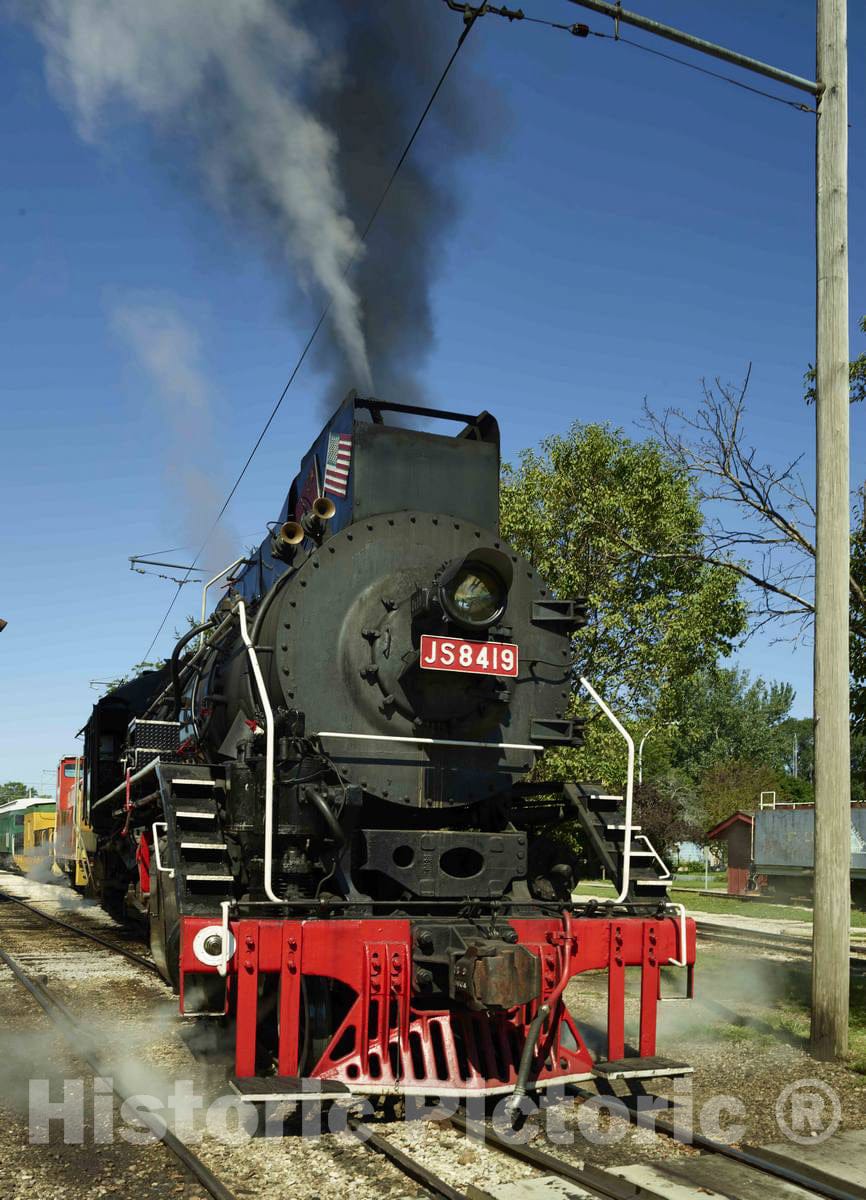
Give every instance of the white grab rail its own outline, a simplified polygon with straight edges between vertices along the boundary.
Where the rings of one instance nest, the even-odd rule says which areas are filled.
[[[175,869],[168,867],[162,865],[159,848],[157,830],[158,826],[163,828],[167,832],[167,822],[154,822],[152,825],[153,850],[157,871],[167,873],[171,879],[175,877]]]
[[[684,967],[688,966],[687,959],[686,930],[686,910],[684,905],[679,903],[668,902],[667,908],[676,910],[678,917],[678,928],[680,951],[680,957],[675,956],[668,959],[667,965],[671,965],[679,967]]]
[[[580,684],[585,689],[620,735],[626,741],[628,756],[625,801],[623,868],[621,892],[612,903],[619,904],[625,900],[630,886],[631,852],[633,826],[632,822],[635,749],[634,742],[629,733],[586,678],[580,677]]]
[[[208,589],[218,580],[245,561],[245,557],[241,556],[223,569],[203,585],[201,609],[201,622],[203,625],[207,618],[206,610]],[[199,648],[204,644],[205,631],[202,631],[199,638]]]
[[[274,751],[274,732],[273,713],[253,643],[250,638],[247,626],[245,601],[239,600],[237,604],[241,637],[246,648],[264,714],[266,739],[265,760],[265,800],[264,889],[268,898],[275,903],[281,903],[280,897],[275,894],[272,887],[273,829]]]

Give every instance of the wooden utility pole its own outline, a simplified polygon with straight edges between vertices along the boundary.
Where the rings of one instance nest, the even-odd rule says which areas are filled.
[[[818,1058],[831,1059],[845,1055],[848,1043],[850,914],[850,838],[849,605],[850,543],[847,167],[847,0],[817,0],[817,81],[824,86],[818,102],[816,145],[816,438],[817,501],[814,669],[815,758],[815,848],[811,1049]]]
[[[850,560],[847,167],[847,0],[817,0],[817,80],[811,81],[623,8],[610,0],[571,0],[573,4],[613,18],[617,32],[621,24],[629,25],[809,93],[817,97],[816,172],[816,450],[817,500],[814,677],[815,896],[814,904],[811,1048],[816,1057],[831,1059],[846,1054],[848,1041],[850,890],[850,772],[848,611]]]

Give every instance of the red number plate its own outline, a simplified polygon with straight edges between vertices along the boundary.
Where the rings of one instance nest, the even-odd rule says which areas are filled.
[[[494,642],[478,642],[432,635],[422,635],[420,664],[423,669],[463,672],[516,677],[518,673],[518,647],[513,644]]]

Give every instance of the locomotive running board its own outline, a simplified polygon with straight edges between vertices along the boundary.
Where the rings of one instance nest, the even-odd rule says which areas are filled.
[[[597,1078],[608,1080],[623,1079],[671,1078],[693,1074],[694,1070],[692,1066],[667,1059],[659,1056],[643,1057],[634,1056],[614,1061],[597,1061],[594,1065],[592,1075]]]
[[[375,1082],[347,1085],[340,1082],[307,1077],[235,1077],[229,1078],[229,1087],[244,1100],[253,1103],[299,1102],[317,1099],[334,1099],[358,1095],[376,1095],[455,1098],[485,1097],[510,1095],[514,1089],[514,1083],[484,1088],[460,1088],[439,1084],[433,1079],[423,1084],[404,1085]],[[588,1081],[594,1077],[592,1072],[563,1075],[534,1082],[526,1089],[529,1094],[550,1088]]]

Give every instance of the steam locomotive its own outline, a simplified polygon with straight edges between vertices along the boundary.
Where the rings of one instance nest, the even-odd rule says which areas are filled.
[[[572,633],[588,619],[585,602],[555,595],[499,534],[499,434],[495,418],[416,408],[350,394],[315,441],[259,549],[204,585],[201,623],[181,637],[164,669],[146,672],[100,699],[85,727],[82,819],[89,882],[112,911],[137,902],[148,915],[152,952],[187,1016],[222,1018],[235,1047],[234,1087],[250,1099],[291,1099],[317,1089],[327,1094],[509,1094],[514,1105],[528,1089],[576,1079],[676,1073],[685,1069],[654,1056],[661,967],[683,966],[691,986],[695,927],[667,897],[665,866],[631,819],[633,748],[627,732],[587,680],[580,682],[629,745],[629,775],[622,797],[596,784],[533,782],[527,777],[547,746],[580,746],[584,725],[570,713],[575,680]],[[594,1059],[563,993],[574,975],[608,971],[607,1057]],[[573,902],[579,860],[548,831],[575,821],[582,843],[619,888],[615,902]],[[625,969],[642,969],[640,1033],[625,1055]],[[220,583],[224,594],[208,616],[207,595]],[[410,428],[405,417],[424,418],[425,429]]]

